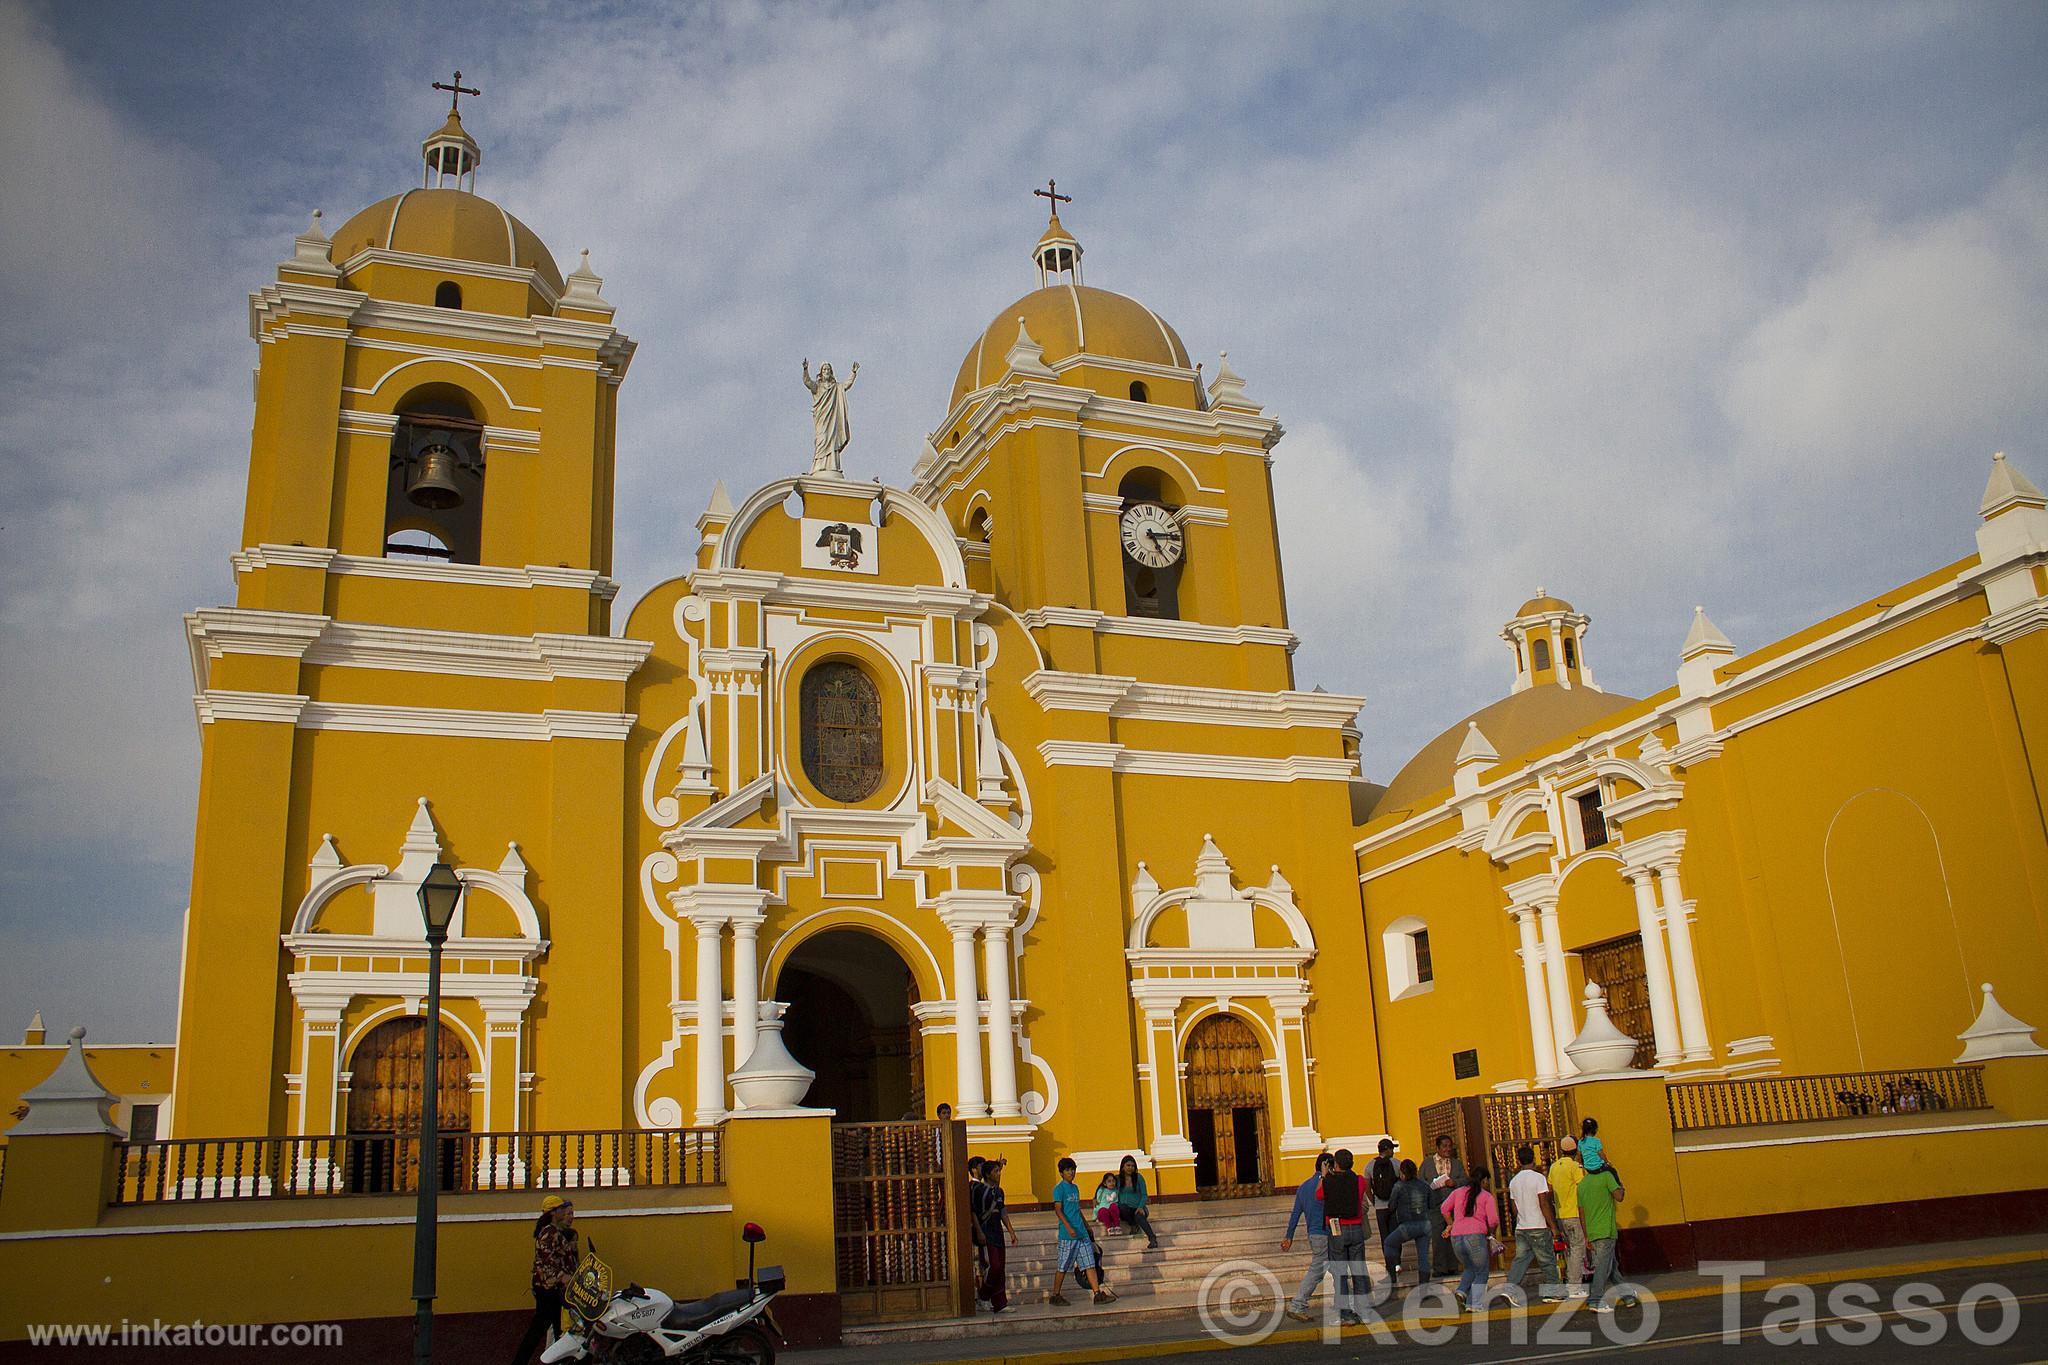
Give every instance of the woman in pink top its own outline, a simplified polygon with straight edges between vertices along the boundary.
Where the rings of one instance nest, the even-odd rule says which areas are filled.
[[[1461,1309],[1482,1306],[1489,1273],[1492,1250],[1491,1237],[1501,1224],[1496,1199],[1489,1189],[1490,1172],[1484,1165],[1474,1165],[1466,1184],[1447,1197],[1442,1207],[1453,1249],[1463,1268],[1456,1292]]]

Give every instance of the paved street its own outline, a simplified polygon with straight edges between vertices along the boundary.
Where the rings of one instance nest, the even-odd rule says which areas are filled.
[[[1971,1360],[2024,1362],[2048,1359],[2048,1262],[2036,1262],[1870,1280],[1877,1302],[1866,1308],[1838,1284],[1813,1285],[1812,1343],[1784,1338],[1779,1318],[1793,1302],[1793,1287],[1751,1291],[1739,1296],[1739,1345],[1770,1350],[1776,1359],[1884,1361],[1926,1349],[1967,1352]],[[1577,1306],[1569,1312],[1544,1308],[1454,1324],[1441,1319],[1391,1327],[1384,1335],[1352,1328],[1337,1342],[1286,1340],[1241,1347],[1230,1354],[1231,1365],[1328,1360],[1424,1358],[1437,1365],[1465,1362],[1656,1360],[1660,1362],[1726,1361],[1730,1347],[1723,1341],[1724,1315],[1730,1311],[1721,1295],[1708,1295],[1660,1301],[1654,1309],[1621,1310],[1605,1321]],[[1957,1302],[1975,1292],[1978,1336],[2007,1336],[2000,1345],[1976,1345],[1957,1323]],[[1893,1296],[1907,1284],[1931,1287],[1898,1310]],[[1215,1358],[1212,1348],[1148,1357],[1154,1359]],[[1841,1292],[1840,1311],[1830,1311],[1830,1292]],[[2009,1336],[1997,1330],[2008,1319],[2015,1321]],[[1979,1286],[1998,1286],[2004,1294],[1988,1293]],[[1766,1336],[1767,1320],[1782,1332]]]

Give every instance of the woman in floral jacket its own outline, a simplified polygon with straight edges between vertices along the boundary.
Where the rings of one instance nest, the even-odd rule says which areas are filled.
[[[533,1318],[514,1355],[512,1365],[527,1365],[546,1337],[559,1331],[565,1291],[573,1278],[579,1260],[578,1237],[573,1228],[573,1204],[557,1195],[550,1194],[543,1199],[539,1216],[534,1226],[535,1249],[532,1276],[532,1288],[536,1306]]]

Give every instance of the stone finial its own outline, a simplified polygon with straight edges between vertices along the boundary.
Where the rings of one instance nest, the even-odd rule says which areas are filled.
[[[2015,506],[2048,507],[2048,497],[2023,474],[2009,463],[2004,451],[1993,455],[1993,465],[1980,506],[1980,517],[1987,520]]]
[[[578,268],[565,278],[565,287],[560,301],[562,306],[608,314],[614,312],[614,308],[601,294],[603,280],[591,267],[589,249],[582,249]]]
[[[28,1107],[28,1112],[10,1131],[10,1137],[102,1134],[118,1138],[126,1136],[112,1120],[112,1111],[117,1101],[92,1072],[84,1053],[85,1028],[79,1027],[70,1031],[69,1047],[53,1073],[39,1085],[23,1093],[20,1098]]]
[[[1681,659],[1688,661],[1700,655],[1710,653],[1734,654],[1734,646],[1727,636],[1707,617],[1703,605],[1696,605],[1694,616],[1681,650]]]
[[[920,452],[913,465],[912,476],[914,481],[939,462],[939,453],[931,436],[927,434],[923,439]]]
[[[1018,319],[1018,335],[1005,357],[1006,367],[1013,373],[1041,378],[1056,378],[1054,371],[1043,360],[1043,349],[1029,333],[1024,317],[1020,315]]]
[[[292,258],[282,264],[281,268],[302,275],[314,275],[326,280],[338,280],[340,273],[331,260],[331,239],[325,234],[322,224],[322,212],[316,208],[311,214],[308,227],[294,238]]]
[[[41,1010],[36,1009],[23,1037],[23,1046],[43,1046],[46,1039],[46,1031]]]
[[[1575,1039],[1563,1049],[1583,1080],[1646,1074],[1632,1064],[1638,1046],[1637,1041],[1619,1030],[1608,1015],[1603,991],[1597,983],[1588,983],[1584,993],[1585,1022]]]
[[[759,1020],[754,1046],[746,1061],[728,1075],[739,1110],[787,1110],[799,1107],[817,1074],[790,1054],[782,1038],[783,1020],[777,1018]]]
[[[1997,1001],[1991,983],[1982,984],[1982,1001],[1977,1017],[1970,1027],[1957,1037],[1965,1046],[1956,1063],[1971,1063],[1993,1058],[2048,1055],[2048,1051],[2035,1043],[2032,1026],[2011,1015]]]
[[[735,508],[724,481],[720,478],[715,480],[706,511],[707,517],[725,520],[729,520],[734,513]]]
[[[1469,764],[1498,762],[1498,752],[1483,733],[1475,720],[1468,724],[1467,732],[1456,755],[1455,766],[1461,768]]]
[[[1247,397],[1245,381],[1229,363],[1227,350],[1220,353],[1218,373],[1206,388],[1207,401],[1206,407],[1211,410],[1222,408],[1256,412],[1261,410],[1260,405]]]

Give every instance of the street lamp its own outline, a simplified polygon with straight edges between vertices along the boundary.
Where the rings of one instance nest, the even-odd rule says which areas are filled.
[[[442,951],[464,885],[446,862],[436,862],[422,882],[418,892],[429,951],[428,988],[423,1045],[422,1111],[412,1297],[416,1300],[414,1359],[417,1365],[431,1365],[432,1303],[436,1293],[437,1213],[439,1162],[438,1100],[440,978]]]

